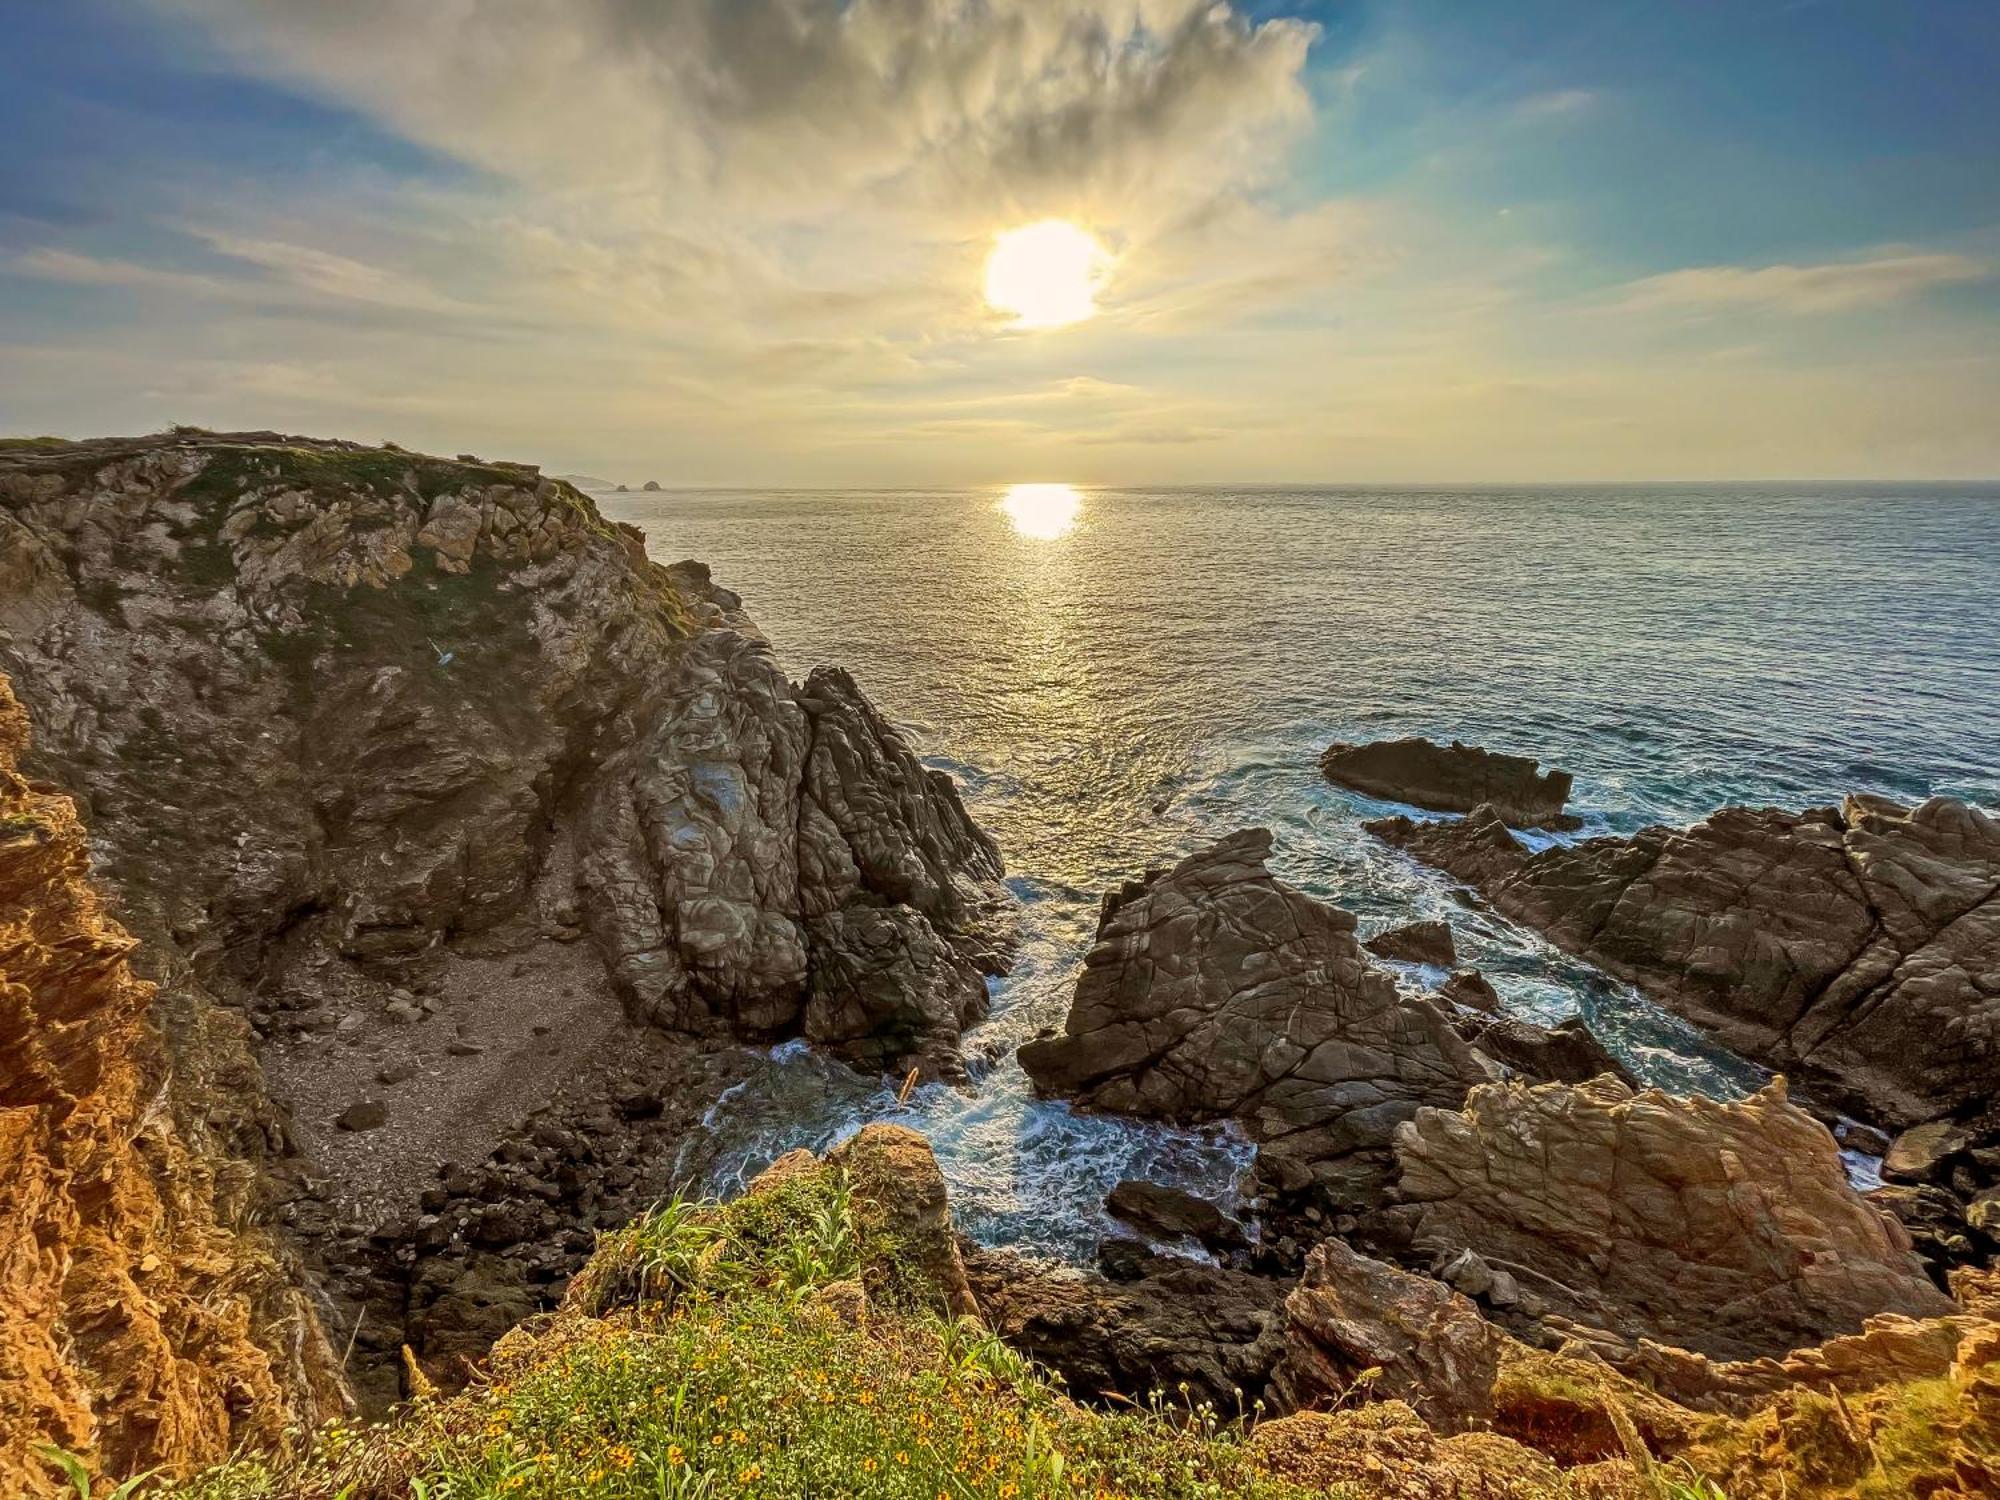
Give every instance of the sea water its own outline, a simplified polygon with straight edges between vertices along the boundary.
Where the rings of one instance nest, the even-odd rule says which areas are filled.
[[[1807,807],[1865,790],[1907,800],[1942,793],[2000,805],[2000,486],[1819,485],[1465,489],[1091,489],[1030,492],[711,492],[597,495],[607,514],[644,526],[655,559],[699,558],[740,594],[795,678],[822,662],[843,664],[931,763],[958,778],[974,816],[999,839],[1025,924],[1014,972],[994,983],[992,1019],[967,1037],[972,1088],[927,1087],[901,1107],[893,1089],[790,1044],[717,1105],[684,1154],[687,1172],[725,1194],[787,1148],[824,1145],[875,1117],[920,1127],[937,1148],[961,1223],[978,1238],[1080,1259],[1104,1229],[1101,1197],[1121,1176],[1152,1176],[1227,1202],[1251,1153],[1239,1136],[1092,1117],[1035,1098],[1012,1055],[1019,1042],[1064,1018],[1103,890],[1240,827],[1271,827],[1281,877],[1358,913],[1364,934],[1419,917],[1449,917],[1462,960],[1485,971],[1509,1011],[1547,1024],[1578,1012],[1644,1081],[1727,1097],[1756,1087],[1762,1075],[1617,983],[1498,917],[1459,904],[1446,881],[1360,831],[1362,820],[1399,809],[1324,783],[1314,762],[1331,741],[1421,734],[1530,755],[1572,772],[1585,835],[1691,822],[1728,803]],[[1443,976],[1398,969],[1413,993]]]

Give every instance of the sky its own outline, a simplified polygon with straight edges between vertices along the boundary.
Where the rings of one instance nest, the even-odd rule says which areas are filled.
[[[187,424],[291,431],[517,459],[628,482],[824,487],[1011,483],[1422,482],[2000,477],[2000,5],[1990,0],[1234,0],[0,0],[0,432],[84,436]],[[1054,217],[1084,228],[1104,251],[1093,316],[1057,328],[1027,328],[981,294],[996,236]]]

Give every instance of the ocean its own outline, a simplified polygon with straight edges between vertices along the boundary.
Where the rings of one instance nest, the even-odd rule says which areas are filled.
[[[968,1038],[973,1087],[928,1086],[902,1109],[888,1088],[789,1044],[721,1103],[683,1155],[689,1176],[724,1194],[787,1148],[824,1145],[870,1118],[898,1118],[927,1132],[940,1155],[961,1224],[978,1238],[1083,1260],[1106,1225],[1100,1199],[1121,1176],[1152,1176],[1227,1203],[1251,1152],[1236,1134],[1086,1117],[1033,1097],[1011,1053],[1040,1026],[1061,1025],[1103,890],[1242,826],[1271,827],[1281,877],[1359,914],[1363,934],[1420,916],[1450,916],[1463,962],[1482,968],[1512,1012],[1547,1023],[1579,1012],[1645,1082],[1731,1097],[1762,1077],[1622,986],[1493,915],[1465,909],[1442,880],[1360,832],[1361,820],[1399,809],[1325,784],[1314,762],[1331,741],[1421,734],[1530,755],[1572,772],[1585,835],[1691,822],[1731,802],[1803,808],[1864,790],[1909,800],[1942,793],[2000,806],[2000,485],[1678,485],[1483,489],[1281,488],[597,493],[606,514],[644,527],[655,559],[701,558],[738,593],[795,678],[822,662],[843,664],[932,764],[959,778],[973,813],[1001,842],[1026,934],[1014,972],[993,985],[993,1018]]]

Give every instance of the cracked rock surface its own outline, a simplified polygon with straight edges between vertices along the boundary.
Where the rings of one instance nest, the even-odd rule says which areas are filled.
[[[1442,1264],[1471,1249],[1492,1269],[1508,1271],[1544,1322],[1566,1321],[1631,1343],[1646,1338],[1727,1360],[1773,1355],[1859,1329],[1873,1315],[1941,1316],[1952,1307],[1924,1273],[1901,1224],[1853,1191],[1827,1129],[1787,1101],[1782,1080],[1736,1104],[1631,1090],[1610,1077],[1579,1085],[1490,1085],[1473,1090],[1463,1110],[1424,1109],[1397,1131],[1398,1203],[1387,1215],[1402,1222],[1412,1255]]]
[[[1911,809],[1875,796],[1851,796],[1840,807],[1798,812],[1731,807],[1686,830],[1661,827],[1530,853],[1508,833],[1501,815],[1483,807],[1456,824],[1393,818],[1368,824],[1369,830],[1474,887],[1495,909],[1629,982],[1754,1060],[1785,1071],[1874,1123],[1897,1128],[1979,1110],[2000,1091],[2000,822],[1964,802],[1936,797]]]
[[[1020,1060],[1038,1088],[1097,1108],[1183,1122],[1237,1119],[1260,1144],[1260,1173],[1291,1191],[1313,1182],[1338,1190],[1355,1154],[1383,1151],[1396,1125],[1425,1104],[1455,1106],[1485,1073],[1438,1006],[1399,994],[1390,976],[1370,964],[1355,938],[1355,916],[1275,880],[1266,866],[1272,835],[1261,829],[1236,833],[1107,897],[1063,1033],[1024,1045]],[[1344,1183],[1351,1198],[1363,1185]]]
[[[864,1067],[955,1072],[960,1030],[984,1012],[986,977],[1002,967],[1011,923],[997,848],[843,671],[823,668],[794,685],[740,605],[699,563],[653,564],[638,530],[608,523],[578,491],[531,468],[280,435],[179,430],[137,439],[19,441],[0,450],[0,660],[40,730],[29,770],[77,796],[95,830],[99,869],[161,990],[154,1006],[176,1079],[247,1078],[183,1102],[191,1138],[214,1143],[219,1172],[281,1202],[340,1328],[366,1327],[383,1369],[349,1372],[377,1390],[411,1314],[400,1291],[380,1297],[354,1269],[357,1241],[396,1242],[444,1158],[477,1163],[534,1128],[527,1116],[574,1093],[601,1058],[661,1051],[620,1042],[641,1025],[713,1038],[805,1035]],[[433,1224],[395,1280],[426,1286],[467,1248]],[[505,1245],[546,1272],[566,1264],[540,1228]],[[216,1042],[232,1029],[255,1031],[264,1067]]]

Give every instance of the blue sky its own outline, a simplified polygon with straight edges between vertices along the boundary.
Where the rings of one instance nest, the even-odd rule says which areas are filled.
[[[10,6],[0,96],[0,430],[85,434],[186,422],[318,432],[536,458],[560,468],[692,482],[893,483],[1995,475],[2000,452],[2000,6],[1972,1],[1740,0],[1736,3],[1202,3],[1180,0],[578,0],[563,6],[407,0],[73,0]],[[980,269],[995,234],[1052,215],[1086,226],[1111,257],[1094,319],[1029,333],[982,302]]]

